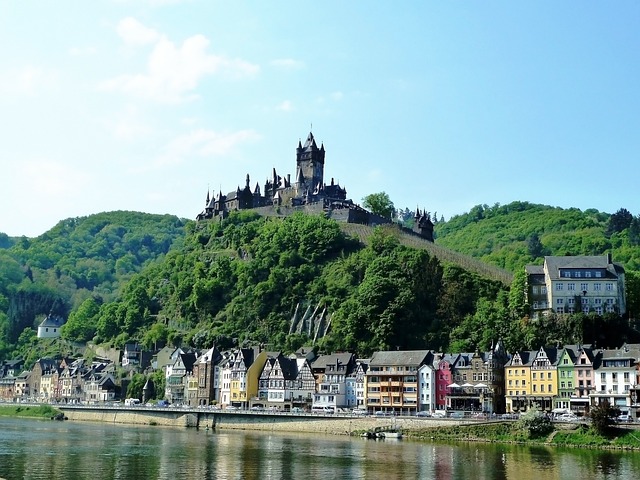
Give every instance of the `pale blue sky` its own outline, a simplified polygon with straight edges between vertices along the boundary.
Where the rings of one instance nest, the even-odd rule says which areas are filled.
[[[527,201],[563,207],[592,208],[611,213],[622,207],[640,215],[638,193],[640,132],[640,2],[552,1],[322,1],[99,0],[81,1],[0,1],[0,231],[13,236],[42,234],[62,219],[117,209],[169,214],[192,218],[203,208],[207,189],[232,191],[250,174],[252,185],[263,184],[274,166],[280,174],[295,174],[295,148],[311,129],[327,150],[325,170],[327,184],[333,176],[358,204],[369,193],[386,191],[397,207],[424,208],[446,218],[468,211],[473,205]]]

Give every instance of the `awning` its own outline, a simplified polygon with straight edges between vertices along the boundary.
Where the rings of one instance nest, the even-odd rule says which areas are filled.
[[[487,388],[487,385],[482,383],[480,383],[475,385],[475,388]]]
[[[462,386],[464,388],[473,387],[475,386],[469,383],[464,383]]]
[[[460,385],[456,384],[458,383],[453,383],[449,385],[448,384],[447,388],[460,388]]]

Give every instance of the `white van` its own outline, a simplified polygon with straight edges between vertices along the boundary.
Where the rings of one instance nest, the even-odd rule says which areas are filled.
[[[140,405],[140,400],[136,398],[126,398],[124,404],[126,406],[135,406]]]
[[[329,406],[313,406],[312,409],[312,413],[325,414],[331,414],[335,413],[335,411],[333,407]]]

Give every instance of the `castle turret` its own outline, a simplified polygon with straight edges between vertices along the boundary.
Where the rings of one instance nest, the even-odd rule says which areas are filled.
[[[310,132],[303,147],[299,142],[297,150],[297,166],[300,170],[307,186],[314,188],[318,183],[323,184],[325,152],[324,145],[318,148],[313,134]]]

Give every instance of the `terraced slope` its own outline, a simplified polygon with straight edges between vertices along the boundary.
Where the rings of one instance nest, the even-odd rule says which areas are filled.
[[[474,272],[483,277],[500,282],[508,286],[511,284],[514,275],[508,271],[482,262],[472,257],[459,253],[423,239],[417,235],[406,232],[394,226],[385,226],[389,231],[396,235],[402,245],[413,248],[420,249],[426,249],[430,254],[435,256],[443,263],[447,262],[455,264],[467,270]],[[340,223],[340,226],[345,233],[360,240],[363,244],[368,244],[374,228],[369,226],[357,224]]]

